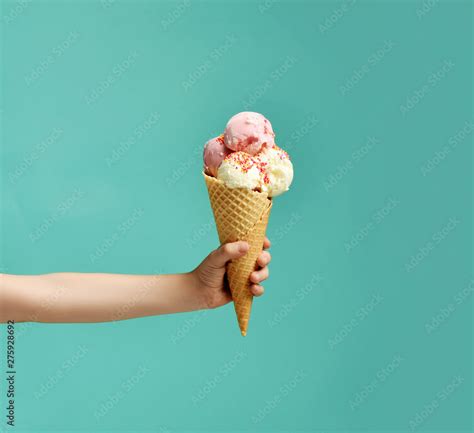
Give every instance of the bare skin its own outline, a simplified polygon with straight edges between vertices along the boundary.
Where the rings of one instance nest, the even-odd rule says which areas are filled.
[[[72,273],[58,273],[39,275],[18,275],[0,274],[0,322],[11,320],[18,322],[78,323],[83,322],[103,322],[128,319],[147,316],[216,308],[224,305],[232,300],[225,278],[226,265],[230,260],[239,258],[245,255],[250,247],[244,241],[225,244],[211,252],[195,270],[185,274],[153,275],[96,274]],[[260,283],[269,277],[268,265],[272,257],[266,250],[271,246],[269,240],[265,239],[264,248],[257,261],[259,268],[250,275],[250,290],[254,296],[261,296],[264,290]]]

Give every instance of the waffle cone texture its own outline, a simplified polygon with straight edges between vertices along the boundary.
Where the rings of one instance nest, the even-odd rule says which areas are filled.
[[[203,173],[206,184],[219,238],[221,244],[238,241],[246,241],[250,247],[249,251],[244,257],[231,261],[227,268],[227,276],[239,325],[242,335],[246,335],[251,312],[253,297],[250,291],[249,276],[256,269],[258,256],[262,250],[272,203],[267,194],[246,189],[236,189],[228,188],[223,182]]]

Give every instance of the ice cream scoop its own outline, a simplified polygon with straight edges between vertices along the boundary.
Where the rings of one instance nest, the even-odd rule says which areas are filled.
[[[233,116],[228,122],[223,135],[213,138],[206,143],[204,150],[204,159],[205,173],[220,180],[229,188],[244,188],[266,193],[267,197],[274,197],[280,195],[289,189],[293,179],[293,166],[287,153],[275,144],[274,135],[271,124],[262,114],[251,112],[242,112]]]
[[[224,132],[224,137],[225,145],[230,149],[234,151],[242,151],[254,155],[259,152],[264,145],[270,147],[274,145],[274,134],[271,123],[261,114],[253,112],[242,112],[233,116],[228,122]]]
[[[270,148],[266,148],[254,157],[259,168],[261,178],[260,181],[260,191],[266,191],[269,197],[274,197],[280,195],[288,190],[293,180],[293,166],[287,153],[282,149],[275,145]]]
[[[232,151],[225,147],[223,134],[208,141],[205,145],[203,155],[205,172],[215,177],[217,176],[217,171],[225,157]]]
[[[237,151],[229,154],[222,162],[217,173],[217,179],[223,181],[226,186],[230,188],[244,188],[253,190],[260,187],[261,175],[255,160],[247,153],[241,151]]]

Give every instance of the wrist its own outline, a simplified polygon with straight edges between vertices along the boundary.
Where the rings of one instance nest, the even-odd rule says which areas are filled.
[[[192,271],[184,274],[182,274],[186,284],[190,289],[193,299],[195,300],[194,305],[194,310],[200,310],[209,309],[208,301],[206,297],[206,291],[205,291],[197,270]]]

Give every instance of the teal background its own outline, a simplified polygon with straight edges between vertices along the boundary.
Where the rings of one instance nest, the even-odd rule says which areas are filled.
[[[1,266],[3,272],[29,274],[63,271],[136,273],[182,272],[193,268],[218,242],[200,169],[202,143],[222,130],[229,116],[245,109],[262,112],[273,122],[278,144],[291,153],[296,175],[291,191],[276,200],[267,235],[273,240],[271,274],[264,297],[255,302],[248,338],[240,337],[232,305],[214,311],[91,325],[17,324],[17,431],[293,431],[472,431],[472,306],[472,279],[472,130],[461,136],[465,122],[472,122],[472,2],[454,2],[276,2],[270,0],[249,2],[2,1]],[[417,427],[409,423],[435,400],[439,404]],[[142,365],[148,371],[131,389],[124,390]],[[443,397],[440,393],[458,376],[464,380]],[[432,78],[445,62],[453,62],[443,78]],[[421,259],[411,270],[406,267],[416,253]],[[61,131],[59,137],[43,144],[55,128]],[[451,150],[443,159],[433,160],[447,145]],[[438,326],[431,333],[427,326],[439,314]],[[109,400],[111,408],[100,417],[99,408]],[[369,136],[376,138],[376,145],[366,145]],[[412,109],[402,109],[411,97]]]

